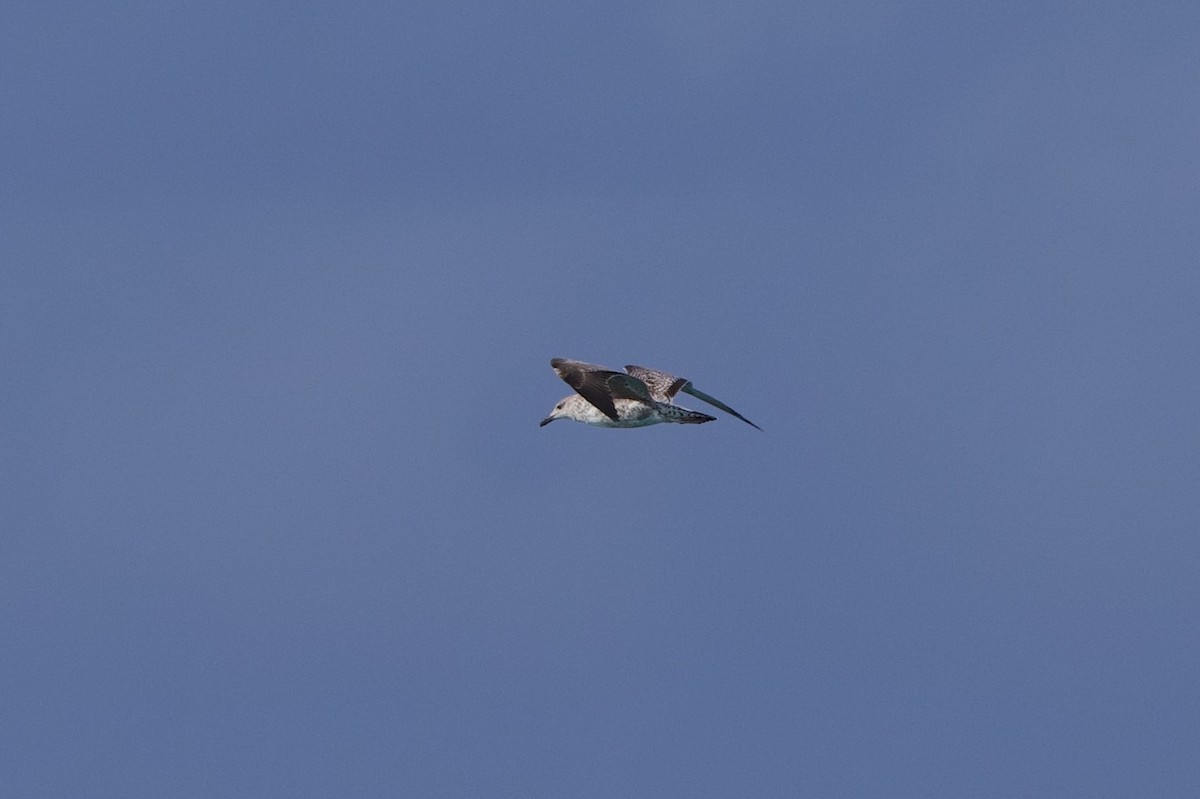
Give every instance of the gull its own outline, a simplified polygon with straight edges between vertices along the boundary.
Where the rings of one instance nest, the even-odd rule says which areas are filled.
[[[663,372],[634,365],[627,365],[625,374],[605,367],[569,359],[553,358],[550,363],[559,376],[577,392],[562,399],[539,425],[544,426],[557,419],[570,419],[593,426],[617,428],[635,428],[661,423],[699,424],[715,420],[713,416],[674,405],[671,400],[681,391],[696,397],[736,417],[760,430],[758,426],[728,406],[695,388],[689,380]]]

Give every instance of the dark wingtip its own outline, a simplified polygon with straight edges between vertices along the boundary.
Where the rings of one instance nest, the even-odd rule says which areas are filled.
[[[766,432],[763,429],[753,422],[737,413],[734,413],[733,415],[761,432]]]

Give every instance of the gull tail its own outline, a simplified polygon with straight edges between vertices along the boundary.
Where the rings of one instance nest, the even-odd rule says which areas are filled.
[[[699,424],[707,422],[714,421],[716,418],[707,414],[668,404],[659,404],[658,409],[659,412],[667,421],[684,424]]]

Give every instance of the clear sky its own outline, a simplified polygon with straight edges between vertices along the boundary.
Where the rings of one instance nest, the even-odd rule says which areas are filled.
[[[1199,796],[1200,770],[1200,12],[1195,3],[887,2],[503,3],[15,2],[0,9],[0,485],[0,767],[6,795],[25,797]],[[674,371],[755,420],[617,431],[538,422],[569,389],[548,367],[551,356]]]

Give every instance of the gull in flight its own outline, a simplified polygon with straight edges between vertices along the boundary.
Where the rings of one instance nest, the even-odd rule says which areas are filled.
[[[665,422],[695,424],[713,421],[715,417],[674,405],[672,399],[681,391],[696,397],[736,417],[760,430],[758,426],[728,406],[695,388],[689,380],[662,372],[629,364],[624,374],[605,367],[568,359],[556,358],[551,360],[551,365],[558,374],[576,393],[562,399],[539,425],[545,425],[557,419],[570,419],[598,427],[628,428],[641,427]]]

